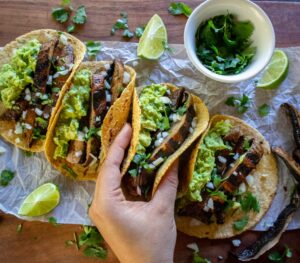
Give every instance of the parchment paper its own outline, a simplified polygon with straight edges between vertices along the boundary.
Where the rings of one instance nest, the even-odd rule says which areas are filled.
[[[196,70],[189,61],[185,52],[183,45],[171,45],[174,50],[173,54],[167,52],[157,61],[148,61],[137,58],[136,53],[137,44],[120,42],[103,42],[104,47],[96,60],[111,60],[115,58],[120,58],[128,65],[132,66],[137,72],[137,85],[143,85],[151,83],[170,82],[176,85],[185,87],[191,90],[203,99],[212,115],[217,113],[230,114],[241,118],[261,132],[271,144],[281,146],[289,152],[293,151],[293,142],[292,129],[287,117],[279,108],[283,102],[288,102],[299,108],[300,96],[300,47],[294,47],[283,49],[288,55],[290,64],[289,73],[287,78],[278,89],[269,91],[257,89],[254,85],[256,78],[237,84],[225,84],[210,80]],[[44,216],[33,218],[24,218],[28,220],[36,220],[47,221],[50,216],[56,216],[58,223],[91,224],[87,214],[88,206],[92,199],[95,183],[91,182],[77,182],[61,175],[48,164],[43,153],[28,157],[20,150],[0,139],[0,145],[6,148],[7,152],[0,156],[0,170],[7,169],[15,171],[15,177],[7,187],[0,187],[0,209],[7,213],[20,217],[17,212],[22,202],[27,195],[36,188],[46,182],[52,182],[58,185],[61,193],[61,200],[59,206],[50,213]],[[261,222],[256,226],[255,230],[265,230],[275,219],[288,202],[293,185],[292,177],[281,161],[279,163],[279,171],[280,177],[277,194],[270,209]],[[253,99],[250,109],[243,115],[237,114],[234,108],[226,106],[224,103],[228,96],[240,95],[245,93]],[[271,106],[271,113],[265,117],[260,117],[257,112],[258,107],[265,103]],[[300,209],[298,210],[288,229],[300,228]]]

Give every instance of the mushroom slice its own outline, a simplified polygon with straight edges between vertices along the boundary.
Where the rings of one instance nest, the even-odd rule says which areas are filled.
[[[113,68],[113,73],[111,83],[111,91],[112,99],[111,103],[113,104],[119,97],[122,92],[123,87],[124,69],[123,63],[119,60],[115,59],[111,67]]]
[[[84,161],[85,157],[86,141],[72,140],[69,144],[68,154],[66,158],[66,160],[70,163],[76,164],[81,163]]]
[[[299,206],[299,197],[297,191],[295,191],[291,200],[290,204],[287,205],[278,216],[272,227],[271,227],[260,236],[258,240],[257,240],[252,244],[236,254],[236,257],[241,261],[248,261],[253,260],[258,258],[278,243],[282,234],[286,229],[288,225],[291,220],[294,213]]]
[[[23,135],[25,142],[28,147],[31,147],[32,142],[33,138],[35,124],[36,116],[37,116],[36,112],[34,108],[31,108],[27,110],[26,116],[24,121],[27,126],[27,127],[24,131]]]

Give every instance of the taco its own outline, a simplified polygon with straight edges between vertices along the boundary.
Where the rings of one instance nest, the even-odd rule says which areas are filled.
[[[209,117],[208,111],[201,99],[182,88],[178,88],[171,84],[153,84],[148,86],[142,87],[140,93],[134,92],[133,109],[133,135],[127,157],[124,162],[122,169],[123,180],[122,181],[122,187],[128,199],[137,200],[149,200],[155,192],[160,182],[168,169],[171,165],[201,134],[207,128]]]
[[[262,218],[270,206],[276,191],[278,180],[277,167],[276,162],[270,150],[269,144],[259,132],[241,120],[231,116],[217,115],[212,118],[208,129],[194,148],[191,153],[182,185],[176,203],[176,223],[179,230],[187,234],[201,238],[207,237],[212,239],[229,238],[255,226]]]
[[[98,177],[96,172],[100,164],[105,158],[107,150],[115,137],[124,125],[128,119],[131,104],[135,81],[135,71],[118,60],[111,62],[102,61],[92,62],[85,62],[81,63],[67,87],[61,104],[47,134],[45,149],[46,156],[50,163],[63,174],[81,180],[94,180]]]
[[[83,58],[85,53],[85,45],[76,38],[68,34],[48,29],[43,29],[30,32],[17,38],[16,40],[6,45],[0,53],[0,92],[1,96],[0,109],[0,133],[2,137],[11,143],[22,149],[34,152],[38,152],[43,150],[45,136],[50,123],[59,102],[60,95],[63,95],[65,83],[70,79]]]

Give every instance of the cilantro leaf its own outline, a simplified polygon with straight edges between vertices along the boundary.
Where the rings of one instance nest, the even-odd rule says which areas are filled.
[[[68,24],[67,31],[69,33],[73,33],[75,30],[75,25],[74,24],[70,24],[69,26]]]
[[[54,18],[57,22],[61,23],[65,23],[68,19],[69,17],[69,13],[68,10],[67,10],[63,7],[56,7],[58,8],[53,8],[52,10],[52,14],[53,20]]]
[[[243,149],[247,151],[251,148],[251,145],[249,140],[245,140],[243,144]]]
[[[58,220],[54,217],[49,217],[48,220],[48,222],[55,226],[58,226],[57,221]]]
[[[129,39],[133,37],[134,35],[135,34],[128,29],[125,29],[122,36]]]
[[[185,105],[181,106],[176,109],[176,113],[180,115],[181,116],[183,116],[186,112],[187,109]]]
[[[248,215],[245,215],[245,216],[238,220],[233,223],[233,228],[238,231],[239,231],[243,230],[248,223],[249,219]]]
[[[97,41],[87,41],[86,44],[87,52],[88,56],[93,57],[95,57],[101,50],[102,46],[101,42]]]
[[[273,262],[277,262],[281,263],[285,261],[283,260],[286,258],[291,258],[292,256],[292,252],[290,248],[286,246],[285,245],[285,249],[283,253],[284,254],[281,254],[277,251],[273,252],[268,255],[268,259]]]
[[[36,120],[41,128],[45,129],[46,127],[47,129],[48,123],[45,119],[44,119],[40,117],[37,117]]]
[[[270,106],[266,104],[261,105],[258,109],[258,112],[261,117],[263,117],[267,116],[270,112]]]
[[[3,186],[7,186],[14,177],[14,172],[13,172],[9,170],[3,170],[0,175],[0,185]]]
[[[76,24],[85,24],[87,20],[87,16],[86,12],[85,7],[86,6],[82,5],[78,7],[74,16],[72,17],[72,21]]]
[[[248,212],[252,210],[257,213],[261,212],[260,211],[260,205],[257,199],[251,192],[247,192],[245,197],[240,201],[241,207],[244,212]]]
[[[198,252],[194,251],[193,256],[193,263],[211,263],[211,261],[207,259],[200,256]]]
[[[132,169],[127,172],[133,177],[136,177],[138,173],[137,169]]]
[[[89,129],[84,138],[86,142],[87,141],[90,139],[90,138],[95,136],[95,134],[96,136],[99,130],[99,128],[95,128],[93,127]]]
[[[128,22],[127,13],[125,12],[121,12],[120,14],[121,18],[118,19],[114,25],[113,25],[111,30],[111,34],[114,35],[117,30],[119,30],[124,29],[122,30],[128,29]]]
[[[226,101],[225,100],[225,104],[232,107],[236,107],[237,112],[241,114],[245,113],[249,108],[250,106],[250,98],[245,94],[243,94],[242,97],[238,97],[234,96],[228,97]]]
[[[145,26],[139,26],[141,27],[136,27],[135,32],[135,36],[138,38],[140,38],[142,35],[145,29]]]
[[[105,259],[107,256],[107,250],[106,250],[103,248],[99,246],[93,246],[91,247],[86,247],[83,252],[85,256],[92,257],[97,257],[103,259]]]
[[[62,6],[69,6],[71,2],[71,0],[62,0],[60,4]]]
[[[168,10],[170,14],[174,15],[174,16],[183,14],[184,15],[187,17],[189,17],[192,12],[192,9],[186,4],[182,2],[172,2],[169,7]]]
[[[65,164],[61,167],[64,169],[74,178],[77,178],[79,176],[72,170],[74,169],[72,169],[66,164]]]

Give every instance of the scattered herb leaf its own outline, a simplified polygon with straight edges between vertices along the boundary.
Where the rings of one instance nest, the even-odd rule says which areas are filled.
[[[211,261],[207,259],[200,256],[199,253],[199,252],[194,251],[193,254],[193,263],[211,263]]]
[[[260,205],[257,199],[251,192],[247,192],[243,199],[242,197],[240,202],[242,210],[245,212],[250,212],[248,211],[252,210],[257,213],[261,212],[260,211]]]
[[[40,117],[37,117],[36,120],[41,128],[43,129],[47,128],[48,124],[48,122],[44,119]]]
[[[174,15],[174,16],[183,14],[184,15],[187,17],[189,17],[192,12],[192,9],[186,4],[182,2],[172,2],[169,7],[168,10],[170,14]]]
[[[236,107],[237,112],[241,114],[245,113],[249,108],[250,106],[250,98],[245,94],[243,94],[242,97],[238,97],[234,96],[228,97],[226,101],[225,100],[225,104],[232,107]]]
[[[106,250],[100,246],[96,246],[92,247],[86,247],[83,252],[85,256],[91,257],[95,257],[99,258],[104,259],[107,257],[107,250]]]
[[[84,5],[80,5],[77,9],[75,15],[72,17],[72,21],[76,24],[85,24],[87,20],[87,17],[85,7]]]
[[[3,170],[0,175],[0,185],[3,186],[7,186],[14,177],[14,172],[13,172],[9,170]]]
[[[183,116],[186,112],[187,109],[185,105],[183,106],[181,106],[176,109],[176,113],[180,115],[181,116]]]
[[[48,222],[55,226],[58,226],[57,219],[54,217],[49,217],[48,220]]]
[[[121,19],[120,17],[112,27],[111,32],[112,35],[114,35],[117,30],[123,30],[128,29],[128,21],[127,14],[126,12],[122,12],[120,13]]]
[[[73,33],[75,30],[75,25],[74,24],[70,24],[69,26],[68,24],[67,31],[69,33]]]
[[[270,106],[266,104],[261,105],[258,109],[258,112],[261,117],[263,117],[267,116],[270,112]]]
[[[94,57],[100,52],[102,47],[101,42],[97,41],[87,41],[86,44],[87,52],[88,56],[93,57]]]
[[[132,177],[136,177],[138,173],[137,169],[132,169],[128,171],[129,173]]]
[[[19,234],[22,230],[23,226],[22,222],[21,224],[18,224],[16,230]]]
[[[249,219],[248,215],[245,215],[245,216],[238,220],[233,223],[233,228],[238,231],[239,231],[243,230],[248,223]]]
[[[57,22],[61,23],[65,23],[69,18],[69,14],[68,10],[67,10],[63,7],[56,7],[58,8],[53,8],[52,10],[52,14],[53,20],[54,18]]]
[[[283,253],[284,254],[281,254],[277,251],[273,252],[268,255],[268,259],[273,262],[277,262],[281,263],[285,261],[283,260],[286,258],[291,258],[292,256],[292,252],[290,248],[286,246],[285,245],[285,249]]]
[[[84,140],[87,141],[92,137],[94,137],[96,134],[97,136],[97,134],[99,130],[99,128],[95,128],[93,127],[91,128],[90,128],[84,137]]]
[[[128,29],[125,29],[122,36],[126,38],[131,39],[134,35],[135,34]]]
[[[142,35],[145,29],[145,26],[139,26],[141,27],[136,27],[135,32],[135,36],[138,38],[140,38]]]
[[[247,151],[251,148],[250,141],[249,140],[245,140],[243,144],[243,149]]]

